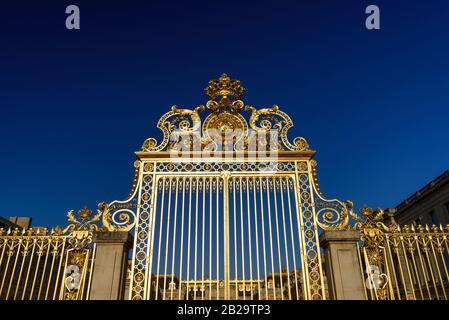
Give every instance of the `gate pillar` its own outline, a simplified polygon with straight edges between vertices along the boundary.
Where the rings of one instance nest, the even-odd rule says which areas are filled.
[[[126,278],[128,255],[128,249],[132,242],[129,232],[117,231],[115,232],[97,232],[94,236],[94,241],[96,245],[96,250],[93,270],[90,296],[90,300],[120,300],[124,299],[125,284]]]
[[[335,300],[365,300],[366,298],[362,275],[357,243],[360,239],[358,231],[348,230],[343,231],[324,231],[320,236],[320,243],[324,251],[326,274],[330,299]]]

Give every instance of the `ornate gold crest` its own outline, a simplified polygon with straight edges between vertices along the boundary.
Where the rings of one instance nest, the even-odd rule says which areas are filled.
[[[241,99],[245,91],[239,80],[232,79],[224,73],[218,80],[210,80],[204,91],[209,99],[204,106],[200,105],[193,109],[182,109],[175,106],[160,118],[157,126],[163,133],[163,141],[158,144],[156,139],[150,137],[144,142],[141,151],[146,152],[181,150],[188,151],[201,151],[205,150],[212,151],[247,151],[252,147],[256,148],[264,147],[268,150],[273,151],[289,150],[294,151],[305,151],[310,150],[306,139],[299,137],[295,138],[291,144],[286,133],[293,125],[291,118],[277,107],[257,109],[251,106],[245,105]],[[203,122],[200,116],[200,112],[204,112],[206,109],[210,112]],[[232,132],[232,136],[226,135],[225,132]],[[256,146],[251,145],[253,141],[257,142]]]

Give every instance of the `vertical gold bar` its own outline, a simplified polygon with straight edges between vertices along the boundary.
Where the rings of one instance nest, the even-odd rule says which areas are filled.
[[[42,289],[44,277],[45,272],[46,274],[47,265],[49,254],[51,237],[46,237],[46,242],[47,250],[45,256],[45,260],[43,270],[43,274],[41,278],[37,299],[40,300],[40,297]],[[47,286],[49,285],[47,282]]]
[[[33,297],[33,295],[35,288],[35,286],[38,274],[39,268],[40,263],[42,255],[41,253],[43,250],[44,244],[43,246],[42,240],[44,240],[39,238],[38,241],[39,245],[38,246],[38,254],[37,265],[36,265],[33,279],[31,291],[30,296],[30,301]]]
[[[281,296],[281,300],[284,300],[283,278],[282,277],[283,272],[282,270],[281,249],[280,241],[278,217],[278,212],[277,195],[278,179],[274,177],[273,180],[273,192],[274,198],[275,216],[276,236],[277,244],[279,272],[280,286]]]
[[[205,284],[204,280],[205,276],[205,214],[206,210],[205,206],[206,200],[206,179],[205,177],[201,180],[202,186],[202,285],[201,289],[202,295],[202,300],[206,299],[205,298]]]
[[[8,300],[12,284],[12,283],[14,279],[14,275],[16,270],[17,264],[18,259],[22,250],[23,242],[23,238],[19,238],[18,243],[17,250],[13,265],[12,270],[10,273],[10,279],[6,295],[6,300]]]
[[[36,242],[37,240],[34,236],[33,239],[33,246],[31,252],[30,260],[28,266],[26,274],[24,288],[22,294],[21,300],[23,300],[25,299],[26,291],[28,283],[29,273],[30,275],[31,267],[33,262],[35,250]]]
[[[390,282],[391,276],[391,272],[389,266],[387,255],[387,254],[390,255],[390,259],[392,260],[391,255],[391,251],[384,248],[384,257],[386,273],[389,280],[388,283],[389,291],[390,295],[390,299],[393,300],[395,299],[394,290],[391,281]],[[387,248],[389,248],[389,242],[388,235],[385,235],[385,240],[387,244]]]
[[[246,294],[245,289],[246,285],[245,280],[245,260],[244,239],[244,233],[243,212],[243,195],[242,178],[238,177],[239,181],[239,185],[240,207],[240,211],[239,213],[240,217],[241,243],[241,256],[242,264],[241,271],[242,269],[243,290],[243,300],[246,300]]]
[[[51,287],[51,282],[53,274],[53,271],[55,260],[56,253],[54,255],[52,250],[51,256],[52,254],[52,260],[50,270],[49,279],[47,284],[46,291],[45,295],[44,300],[47,300],[49,291],[52,286]],[[49,247],[50,247],[54,246],[55,248],[53,250],[56,251],[59,246],[59,238],[56,238],[56,239],[52,236],[51,235],[49,242]]]
[[[261,279],[260,274],[260,270],[259,261],[260,263],[259,254],[259,242],[258,223],[259,219],[257,209],[257,197],[256,188],[258,188],[258,183],[257,185],[256,180],[253,176],[252,178],[253,186],[253,190],[254,212],[255,233],[256,241],[256,255],[257,279],[258,299],[261,299],[260,281]]]
[[[438,243],[438,252],[439,252],[446,278],[446,281],[449,282],[449,277],[448,270],[445,259],[444,254],[444,248],[443,243],[445,240],[446,236],[440,234],[437,239]],[[443,283],[442,285],[442,290],[446,291],[445,290],[445,287]],[[443,240],[440,238],[443,237]]]
[[[166,284],[167,276],[168,255],[169,240],[171,213],[171,206],[172,186],[172,177],[168,178],[169,182],[168,192],[169,192],[168,204],[167,217],[167,225],[165,243],[166,248],[165,253],[164,275],[163,290],[163,300],[166,300],[166,288],[167,282]]]
[[[423,236],[423,243],[425,246],[425,250],[424,250],[427,263],[429,272],[431,277],[432,282],[436,296],[437,300],[440,300],[439,294],[435,279],[433,271],[432,266],[429,255],[429,249],[427,244],[425,243],[426,239],[424,239],[427,235],[423,234],[422,236]]]
[[[175,258],[176,238],[177,223],[178,203],[179,178],[177,176],[176,179],[176,189],[175,198],[174,223],[173,227],[174,229],[173,238],[172,257],[171,272],[172,274],[170,288],[170,300],[173,300],[174,290],[174,284],[175,264],[174,266]],[[179,281],[178,291],[179,290],[181,290],[181,285]]]
[[[219,224],[219,198],[220,182],[220,178],[217,177],[216,182],[216,252],[216,256],[217,260],[216,263],[217,287],[217,294],[216,299],[219,300],[220,298],[220,288],[219,283],[220,279],[219,270],[219,236],[220,234],[219,229],[220,231]]]
[[[416,262],[414,254],[415,249],[413,247],[413,243],[409,234],[407,234],[407,241],[411,259],[412,261],[412,267],[414,276],[416,280],[421,297],[421,300],[424,300],[424,294],[422,290],[420,276]]]
[[[233,202],[234,222],[234,247],[235,277],[235,298],[237,301],[239,297],[238,294],[238,264],[237,245],[237,226],[236,222],[237,218],[236,211],[237,211],[236,206],[236,186],[235,182],[236,178],[234,177],[232,178],[233,182]]]
[[[282,213],[282,218],[284,241],[284,245],[287,268],[287,277],[288,283],[287,281],[288,289],[288,300],[292,300],[291,292],[290,277],[290,272],[288,252],[287,241],[287,234],[285,222],[285,218],[284,197],[284,183],[288,183],[288,178],[286,182],[285,177],[284,177],[279,180],[280,186],[281,207]]]
[[[273,295],[274,295],[273,299],[277,301],[276,293],[276,289],[274,273],[275,272],[274,263],[273,243],[272,234],[271,212],[270,191],[270,187],[272,182],[271,178],[267,178],[267,197],[269,225],[270,245],[270,250],[271,256],[270,254],[271,260],[272,275],[273,283]]]
[[[8,239],[7,237],[2,237],[2,240],[0,244],[0,253],[1,251],[0,260],[0,266],[2,266],[2,264],[7,245]],[[7,272],[6,268],[3,275],[3,277],[0,273],[0,278],[7,277],[6,276]],[[1,286],[0,289],[0,296],[2,292]]]
[[[90,264],[90,268],[88,281],[88,285],[86,295],[86,300],[89,300],[90,296],[90,291],[92,279],[94,262],[96,251],[96,244],[94,243],[93,245],[91,258],[89,262]]]
[[[429,242],[431,246],[432,251],[437,272],[441,286],[441,287],[443,294],[445,300],[447,300],[447,296],[445,291],[444,286],[443,280],[440,269],[437,256],[433,245],[433,240],[432,236],[429,231]],[[435,287],[435,289],[438,293],[438,287]]]
[[[428,294],[429,299],[432,299],[432,294],[431,296],[429,285],[428,287],[428,282],[426,272],[422,258],[422,255],[420,249],[420,245],[418,237],[417,237],[415,233],[414,237],[416,241],[416,246],[421,267],[422,271],[422,275],[423,275],[426,287]]]
[[[364,277],[363,276],[364,274],[362,262],[361,253],[362,248],[360,247],[358,243],[357,244],[357,248],[358,258],[360,269],[363,285],[364,290],[365,300],[368,300],[368,296],[367,292],[366,281]]]
[[[226,172],[222,175],[223,179],[223,205],[224,211],[223,209],[224,237],[224,276],[225,284],[224,291],[225,289],[224,296],[225,300],[230,300],[230,263],[229,240],[229,186],[228,182],[229,178],[229,174],[230,173]]]
[[[261,177],[259,178],[260,182],[260,198],[261,210],[262,230],[262,249],[264,260],[264,277],[265,285],[264,283],[265,291],[265,300],[269,299],[268,298],[268,286],[267,288],[268,280],[267,270],[266,253],[267,249],[266,251],[265,233],[264,214],[263,190],[265,182],[264,178]]]
[[[180,262],[179,283],[179,295],[178,299],[181,300],[182,288],[182,280],[183,260],[183,252],[184,232],[184,213],[185,193],[185,182],[186,178],[184,177],[181,179],[183,180],[182,193],[182,199],[181,220],[181,234],[180,239],[181,243],[180,254]]]
[[[250,199],[249,195],[250,191],[249,178],[248,176],[246,179],[246,185],[247,205],[247,212],[248,232],[248,244],[249,256],[250,276],[250,297],[252,301],[253,299],[253,289],[252,291],[253,283],[252,260],[252,256],[251,235],[251,230],[250,211],[251,213],[250,206]],[[246,290],[246,288],[243,289]]]
[[[195,239],[194,244],[195,242],[194,249],[194,300],[196,300],[197,286],[197,274],[198,244],[198,206],[199,186],[199,181],[197,177],[196,179],[196,183],[195,202]]]
[[[191,231],[192,203],[192,177],[189,177],[189,198],[188,219],[188,230],[187,257],[187,276],[186,278],[187,294],[189,297],[190,285],[190,257],[191,237]]]
[[[10,273],[8,271],[10,261],[12,254],[12,250],[14,249],[15,243],[17,240],[13,238],[6,239],[5,252],[8,246],[8,242],[10,243],[9,246],[7,256],[8,256],[5,269],[4,268],[4,273],[2,281],[0,288],[0,293],[3,292],[5,281],[7,277]],[[5,299],[7,298],[6,296]]]
[[[70,254],[73,250],[73,248],[69,248],[65,253],[63,269],[63,274],[61,283],[60,288],[59,300],[64,300],[65,285],[66,277],[67,273],[66,273],[68,265],[68,261]]]
[[[379,300],[379,298],[376,289],[376,285],[374,282],[373,275],[370,268],[369,267],[371,266],[366,250],[366,247],[363,247],[363,254],[365,262],[365,267],[368,271],[368,268],[370,271],[371,272],[367,272],[367,279],[369,280],[371,288],[369,290],[371,297],[372,300]]]
[[[290,188],[291,178],[287,178],[287,199],[289,211],[290,225],[291,238],[292,250],[293,261],[295,280],[296,297],[298,301],[300,298],[299,294],[298,279],[297,271],[296,256],[295,244],[294,240],[293,221],[291,205],[291,197],[290,192],[291,192]]]
[[[78,288],[76,298],[78,300],[83,300],[84,295],[84,291],[88,269],[90,258],[90,253],[91,253],[89,248],[87,248],[83,250],[87,253],[86,254],[83,267],[82,268],[81,278],[79,290]]]
[[[159,231],[158,252],[157,265],[155,292],[155,300],[158,300],[159,286],[159,279],[160,273],[159,275],[160,267],[161,246],[162,238],[162,229],[164,212],[165,196],[165,189],[166,177],[162,177],[162,192],[161,207],[159,221]],[[156,213],[157,206],[157,202],[154,207],[154,212]],[[156,219],[156,215],[154,215],[154,219]]]
[[[3,261],[4,255],[4,254],[6,251],[6,245],[8,240],[9,239],[5,237],[4,236],[3,241],[0,246],[1,253],[0,258],[0,266],[1,266]]]
[[[25,239],[24,237],[24,249],[22,253],[22,258],[20,264],[20,268],[17,283],[15,283],[15,287],[13,300],[17,300],[17,294],[20,287],[20,284],[24,266],[26,261],[26,257],[28,256],[29,252],[28,250],[29,250],[30,237],[26,237]],[[27,254],[24,253],[28,252]]]
[[[212,211],[213,187],[213,180],[210,176],[209,181],[210,186],[209,193],[209,214],[210,218],[209,219],[209,300],[212,300],[212,216]]]
[[[408,259],[408,256],[404,245],[404,241],[405,241],[402,235],[401,235],[399,239],[401,246],[405,262],[408,276],[412,291],[414,300],[416,300],[416,296],[415,291],[416,290],[414,286],[413,279],[411,275],[410,267]],[[405,292],[406,296],[408,296],[407,292]]]
[[[62,266],[62,262],[64,261],[65,257],[67,254],[66,245],[67,241],[67,237],[62,237],[60,238],[63,242],[60,255],[60,259],[58,269],[57,274],[53,296],[53,300],[56,300],[56,296],[59,292],[58,291],[62,286],[59,285],[59,278]],[[65,271],[66,270],[62,271],[65,272]],[[31,300],[31,295],[30,298]]]
[[[396,284],[398,299],[401,300],[401,297],[399,283],[396,274],[395,269],[395,265],[393,260],[392,251],[390,245],[390,239],[387,234],[385,238],[387,246],[386,250],[388,251],[388,256],[390,257],[390,261],[385,261],[386,264],[391,262],[393,278]],[[397,238],[393,237],[393,241],[396,255],[398,259],[398,267],[400,276],[405,289],[404,289],[406,300],[408,300],[407,293],[406,295],[405,280],[403,274],[402,267],[401,258],[399,254],[398,243],[397,245],[396,239]],[[391,276],[389,273],[389,278],[391,278]],[[393,296],[394,294],[394,289],[393,291]]]

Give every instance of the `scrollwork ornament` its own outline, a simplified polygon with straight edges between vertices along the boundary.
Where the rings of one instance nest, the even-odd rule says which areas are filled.
[[[98,212],[101,213],[103,226],[109,231],[130,231],[134,226],[136,222],[136,213],[129,208],[125,207],[120,207],[113,210],[106,202],[101,202],[98,206]]]
[[[180,109],[175,106],[172,107],[170,111],[163,115],[156,126],[163,132],[163,141],[158,146],[156,139],[152,138],[148,138],[144,143],[141,150],[146,152],[155,151],[162,151],[168,147],[168,149],[172,149],[176,144],[179,138],[183,134],[191,134],[195,132],[198,132],[201,126],[201,119],[198,112],[204,110],[204,106],[201,105],[192,110],[188,109]],[[170,139],[175,139],[174,140],[169,147]]]
[[[290,117],[285,113],[281,111],[277,105],[272,106],[274,107],[268,108],[256,109],[251,106],[246,106],[244,111],[251,112],[249,123],[250,127],[259,135],[268,135],[270,131],[278,131],[278,144],[275,150],[305,151],[310,149],[307,142],[304,138],[300,137],[295,138],[293,144],[289,142],[287,134],[289,129],[294,126]]]

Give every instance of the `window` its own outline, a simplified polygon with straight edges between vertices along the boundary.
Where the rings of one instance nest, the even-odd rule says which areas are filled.
[[[436,211],[431,211],[429,214],[431,221],[431,222],[433,225],[437,225],[439,224],[439,220],[435,212]]]

